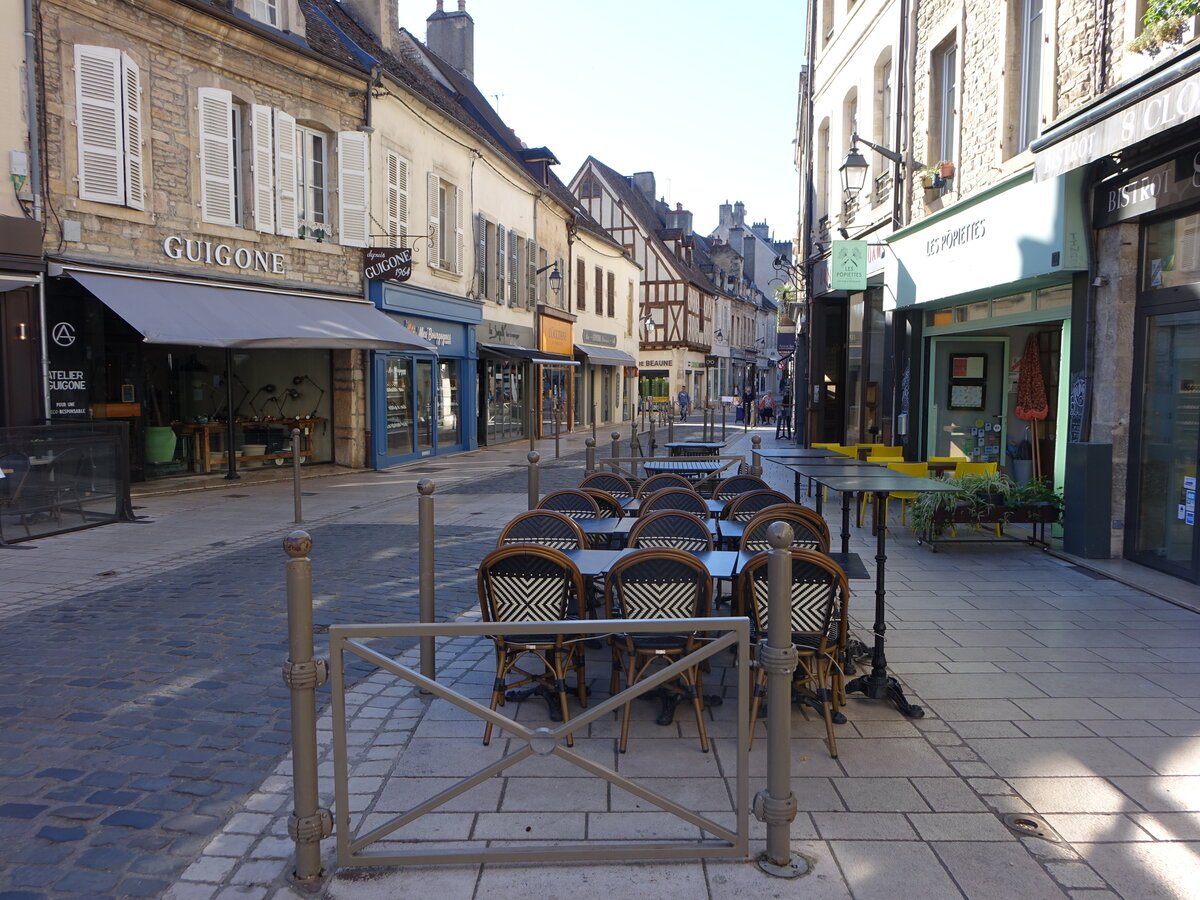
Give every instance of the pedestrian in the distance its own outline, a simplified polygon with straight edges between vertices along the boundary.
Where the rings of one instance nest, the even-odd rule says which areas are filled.
[[[677,401],[681,420],[686,421],[690,405],[690,397],[685,387],[681,387],[677,395]]]
[[[755,401],[755,392],[748,384],[742,393],[742,404],[744,412],[744,420],[747,427],[753,426],[754,422],[752,416],[756,406]]]
[[[783,437],[789,439],[792,437],[791,427],[792,409],[792,397],[789,390],[785,390],[781,398],[776,424],[776,439]]]

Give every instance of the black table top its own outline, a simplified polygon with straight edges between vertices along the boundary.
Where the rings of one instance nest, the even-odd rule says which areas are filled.
[[[893,470],[889,470],[884,467],[868,463],[855,463],[848,461],[845,463],[816,465],[800,464],[790,464],[786,467],[800,474],[815,480],[824,477],[852,476],[859,477],[879,477],[897,474]]]
[[[727,501],[710,498],[704,498],[707,507],[712,517],[716,517],[723,512]],[[622,498],[621,503],[622,508],[629,513],[634,516],[638,515],[640,510],[641,498]]]
[[[631,549],[621,550],[564,550],[565,555],[574,562],[584,576],[594,577],[607,571],[621,558],[638,551]],[[736,551],[715,551],[686,551],[700,560],[713,578],[732,578],[737,572],[743,557]]]
[[[706,473],[716,471],[728,464],[717,459],[699,459],[688,457],[671,457],[665,459],[651,460],[644,462],[643,467],[646,472],[699,473]]]
[[[668,448],[691,448],[720,449],[725,446],[724,442],[710,441],[675,441],[673,442],[668,442],[663,445]]]
[[[817,483],[840,492],[856,492],[860,491],[879,492],[912,492],[923,493],[959,490],[956,486],[937,479],[921,478],[883,469],[883,474],[851,474],[823,475],[819,473],[811,476]]]
[[[763,458],[775,460],[792,459],[816,460],[824,458],[834,458],[849,459],[851,458],[826,448],[772,448],[759,451],[759,455]]]

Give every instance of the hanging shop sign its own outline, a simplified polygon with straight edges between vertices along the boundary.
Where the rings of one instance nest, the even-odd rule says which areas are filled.
[[[601,332],[584,328],[582,331],[582,343],[602,347],[615,348],[618,342],[616,334]]]
[[[369,248],[364,251],[364,260],[363,277],[369,281],[377,280],[406,281],[411,277],[412,248]]]
[[[714,355],[706,355],[704,362],[704,368],[717,368],[719,365],[719,358]]]
[[[1193,148],[1170,162],[1122,178],[1104,182],[1096,188],[1094,199],[1094,226],[1098,228],[1166,209],[1175,205],[1200,199],[1200,150]]]
[[[539,349],[545,352],[556,353],[570,358],[574,352],[571,324],[551,316],[541,315],[539,323]]]
[[[253,271],[281,275],[285,274],[285,254],[202,240],[171,235],[164,238],[161,245],[165,255],[172,260],[186,261],[224,268],[233,268],[243,271]]]
[[[867,241],[833,241],[831,251],[830,279],[832,288],[838,290],[861,291],[866,290],[867,280]]]

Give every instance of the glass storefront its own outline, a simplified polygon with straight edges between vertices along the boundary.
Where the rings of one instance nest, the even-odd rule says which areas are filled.
[[[376,434],[383,432],[383,437],[376,449],[376,465],[382,467],[416,456],[461,449],[465,442],[461,390],[463,361],[455,359],[439,360],[396,353],[376,353],[376,390],[383,394],[383,419],[374,429]]]
[[[573,367],[543,364],[539,366],[541,374],[541,436],[545,437],[554,435],[556,431],[565,432],[569,430],[571,403],[570,393],[572,384],[571,369],[579,370],[577,365]]]
[[[527,436],[527,376],[529,364],[514,359],[488,358],[483,361],[484,413],[486,421],[486,443],[490,445],[521,439]]]

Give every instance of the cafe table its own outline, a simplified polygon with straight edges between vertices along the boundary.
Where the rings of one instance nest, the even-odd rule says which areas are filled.
[[[619,518],[613,517],[583,518],[574,520],[580,527],[586,535],[606,536],[623,544],[627,539],[629,533],[639,520],[635,517],[630,516]],[[719,535],[719,521],[713,517],[704,520],[715,541]]]
[[[729,464],[728,460],[723,462],[718,459],[706,459],[691,457],[669,457],[662,459],[652,459],[643,463],[643,468],[648,477],[653,474],[664,473],[677,474],[692,480],[699,480],[724,468]]]
[[[847,456],[826,448],[771,448],[759,451],[759,456],[766,459],[779,460],[807,460],[827,458],[851,459]]]
[[[710,518],[719,518],[724,511],[727,501],[710,498],[703,498],[708,509]],[[639,513],[642,498],[629,497],[631,498],[621,498],[620,502],[623,510],[630,515],[636,517]]]
[[[887,497],[892,492],[934,493],[957,490],[955,486],[936,479],[920,478],[885,469],[885,477],[864,475],[817,475],[814,480],[820,485],[840,492],[843,497],[843,553],[848,550],[849,497],[858,492],[872,492],[875,501],[874,522],[876,537],[876,584],[873,661],[871,673],[854,679],[845,686],[846,693],[864,693],[868,699],[892,701],[903,715],[914,718],[924,716],[923,708],[908,702],[898,681],[888,674],[884,646],[886,627],[886,537],[888,526],[886,519]]]
[[[716,456],[726,445],[722,442],[698,441],[673,441],[664,444],[668,451],[670,457],[707,456]]]
[[[851,459],[845,457],[780,462],[784,467],[794,472],[794,496],[797,503],[801,503],[801,478],[808,478],[810,491],[816,474],[832,475],[837,474],[855,474],[863,472],[884,473],[892,471],[881,465]],[[818,491],[816,505],[817,512],[822,512],[823,494]]]

